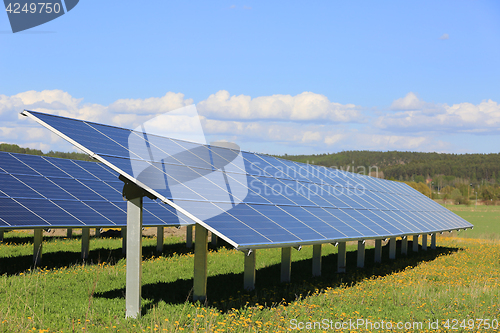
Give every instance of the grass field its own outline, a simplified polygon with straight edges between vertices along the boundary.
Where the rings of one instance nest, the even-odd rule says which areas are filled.
[[[455,206],[448,207],[475,225],[475,230],[438,236],[438,249],[398,256],[396,261],[388,261],[388,250],[384,247],[384,260],[382,264],[373,265],[373,248],[367,248],[365,269],[357,269],[355,246],[349,246],[347,274],[336,274],[336,248],[330,244],[323,247],[323,277],[311,278],[312,246],[293,252],[292,283],[280,283],[280,249],[258,250],[257,255],[257,275],[256,290],[250,293],[243,291],[243,253],[221,246],[209,252],[207,304],[188,302],[192,286],[193,254],[178,237],[166,238],[164,251],[159,257],[154,254],[156,238],[144,237],[143,289],[142,318],[137,320],[124,320],[125,259],[121,256],[121,238],[92,239],[89,263],[80,262],[80,239],[46,238],[44,245],[43,268],[32,269],[32,237],[26,232],[8,232],[0,248],[0,332],[7,332],[208,332],[283,332],[309,325],[315,329],[301,331],[378,332],[393,324],[393,331],[489,332],[498,331],[484,325],[500,325],[500,253],[498,207],[469,207]],[[403,326],[401,330],[396,329],[399,322]],[[345,330],[339,329],[343,322]]]

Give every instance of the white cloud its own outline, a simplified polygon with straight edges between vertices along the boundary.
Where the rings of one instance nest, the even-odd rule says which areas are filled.
[[[353,104],[349,104],[343,105],[338,103],[330,102],[326,96],[309,92],[304,92],[295,96],[287,95],[280,95],[264,96],[253,98],[246,95],[231,96],[228,91],[222,90],[216,93],[211,95],[205,100],[200,102],[197,106],[198,110],[202,115],[219,119],[268,119],[283,120],[302,121],[327,120],[337,122],[362,122],[363,118],[360,111],[360,107]]]
[[[425,106],[426,103],[419,98],[415,93],[411,92],[409,92],[405,97],[394,100],[390,108],[393,110],[414,110],[419,109]]]
[[[475,133],[496,132],[500,132],[500,105],[496,102],[491,100],[483,101],[476,105],[469,103],[461,103],[450,106],[446,104],[439,105],[425,102],[417,98],[415,94],[409,93],[403,98],[394,101],[391,107],[394,110],[406,110],[400,112],[392,113],[388,113],[378,118],[375,123],[379,128],[391,130],[396,132],[400,132],[409,130],[416,131],[464,132]]]
[[[449,39],[449,34],[445,33],[438,39],[442,40],[446,40]]]
[[[156,114],[163,113],[178,109],[194,103],[192,99],[184,99],[184,94],[180,93],[167,92],[163,97],[154,97],[143,99],[120,99],[109,105],[109,111],[121,114]]]
[[[278,95],[254,97],[243,95],[231,95],[223,89],[197,104],[201,115],[200,120],[208,142],[225,140],[239,144],[245,150],[255,150],[263,152],[292,153],[299,151],[306,153],[346,150],[360,150],[364,149],[387,150],[454,151],[452,145],[445,141],[437,140],[437,136],[446,133],[464,133],[468,136],[500,133],[500,104],[491,100],[484,101],[476,105],[469,103],[450,105],[425,102],[412,92],[392,103],[391,110],[378,117],[364,118],[359,107],[352,104],[341,104],[329,101],[326,96],[309,92],[294,95]],[[19,114],[24,109],[33,109],[37,111],[93,121],[130,128],[134,128],[155,116],[190,104],[194,101],[179,93],[167,93],[163,96],[141,99],[121,99],[107,105],[85,103],[82,98],[76,98],[61,90],[29,91],[11,96],[0,95],[0,141],[46,150],[75,150],[71,145]],[[172,121],[160,127],[170,133],[182,130],[182,124],[174,123],[175,116]]]

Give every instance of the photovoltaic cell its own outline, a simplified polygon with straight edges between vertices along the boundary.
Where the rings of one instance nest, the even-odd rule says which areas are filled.
[[[106,227],[126,227],[126,203],[122,197],[123,182],[118,179],[118,173],[111,171],[101,163],[80,161],[14,153],[0,152],[0,227],[81,227],[85,226]],[[144,204],[143,225],[148,226],[172,226],[193,224],[193,222],[180,215],[172,208],[144,197]]]
[[[103,162],[99,166],[106,166],[138,184],[164,202],[174,215],[177,208],[177,216],[199,223],[240,249],[330,242],[343,240],[391,237],[473,227],[472,225],[405,184],[356,174],[351,172],[279,159],[274,157],[215,146],[204,145],[101,124],[49,115],[31,111],[23,111],[30,117]],[[110,181],[101,190],[87,178],[78,181],[100,195],[119,189],[116,182]],[[67,180],[55,182],[63,188],[74,188],[73,183]],[[71,169],[59,168],[75,178],[86,177],[81,172],[72,174]],[[79,195],[86,200],[95,195],[83,189]],[[156,211],[160,205],[151,209],[151,216],[157,216]]]

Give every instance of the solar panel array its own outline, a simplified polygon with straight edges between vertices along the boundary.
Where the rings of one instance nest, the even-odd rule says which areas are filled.
[[[405,184],[307,164],[299,163],[254,153],[178,140],[127,129],[29,111],[23,113],[58,134],[155,195],[238,248],[243,249],[333,242],[334,241],[391,237],[435,232],[472,227],[469,223]]]
[[[118,174],[101,163],[37,156],[14,153],[0,152],[0,227],[14,228],[49,227],[126,227],[126,203],[122,198],[123,181],[118,180]],[[156,226],[192,224],[192,221],[177,217],[176,211],[169,206],[144,198],[144,225]]]

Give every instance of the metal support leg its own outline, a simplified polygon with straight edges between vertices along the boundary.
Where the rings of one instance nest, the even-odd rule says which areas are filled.
[[[322,244],[315,244],[314,246],[313,244],[313,248],[312,269],[312,274],[314,277],[319,276],[321,276],[322,256]]]
[[[126,242],[127,242],[126,251],[126,317],[136,318],[140,317],[141,312],[141,289],[142,267],[142,218],[143,212],[142,197],[135,198],[127,200],[127,215]]]
[[[431,236],[431,249],[435,250],[436,248],[436,233],[433,233]]]
[[[194,267],[194,278],[193,297],[193,301],[198,301],[204,302],[206,298],[207,274],[208,245],[208,231],[202,226],[196,223],[195,240]]]
[[[364,267],[365,255],[365,241],[358,241],[357,256],[357,266],[358,268],[362,268]]]
[[[422,237],[422,250],[427,251],[427,234],[423,234]]]
[[[290,282],[291,278],[291,252],[292,248],[290,247],[285,247],[287,248],[282,248],[281,259],[281,282]]]
[[[90,228],[83,228],[82,230],[81,249],[81,256],[83,260],[87,260],[89,256],[90,234]]]
[[[0,241],[3,241],[4,237],[4,230],[0,230]]]
[[[211,246],[215,248],[217,247],[217,244],[218,238],[216,234],[212,233],[211,236]]]
[[[245,254],[244,265],[244,289],[249,290],[254,290],[255,288],[256,266],[256,250],[252,250],[249,254]]]
[[[34,229],[34,247],[33,258],[33,262],[35,266],[39,266],[41,264],[42,254],[42,247],[43,233],[43,229]]]
[[[67,236],[65,237],[69,238],[72,238],[72,233],[73,229],[69,228],[67,230]]]
[[[401,248],[401,254],[403,255],[407,255],[408,247],[408,239],[405,235],[402,239]]]
[[[125,227],[121,228],[122,244],[122,255],[126,255],[127,253],[127,229],[128,228]]]
[[[158,228],[157,226],[157,245],[156,249],[157,253],[161,253],[163,252],[164,240],[164,228],[163,226],[159,226]]]
[[[395,259],[396,257],[396,239],[395,237],[391,237],[389,241],[389,259]]]
[[[97,238],[101,237],[101,228],[96,228],[95,231],[95,237]]]
[[[375,242],[375,257],[374,259],[375,263],[380,263],[382,260],[382,240],[380,239],[376,239]]]
[[[345,273],[346,271],[346,242],[339,242],[338,245],[338,253],[337,272],[340,273]]]
[[[413,238],[413,252],[418,252],[418,235],[414,235]]]
[[[190,225],[186,227],[186,247],[188,248],[192,248],[193,246],[193,227],[194,226]]]

